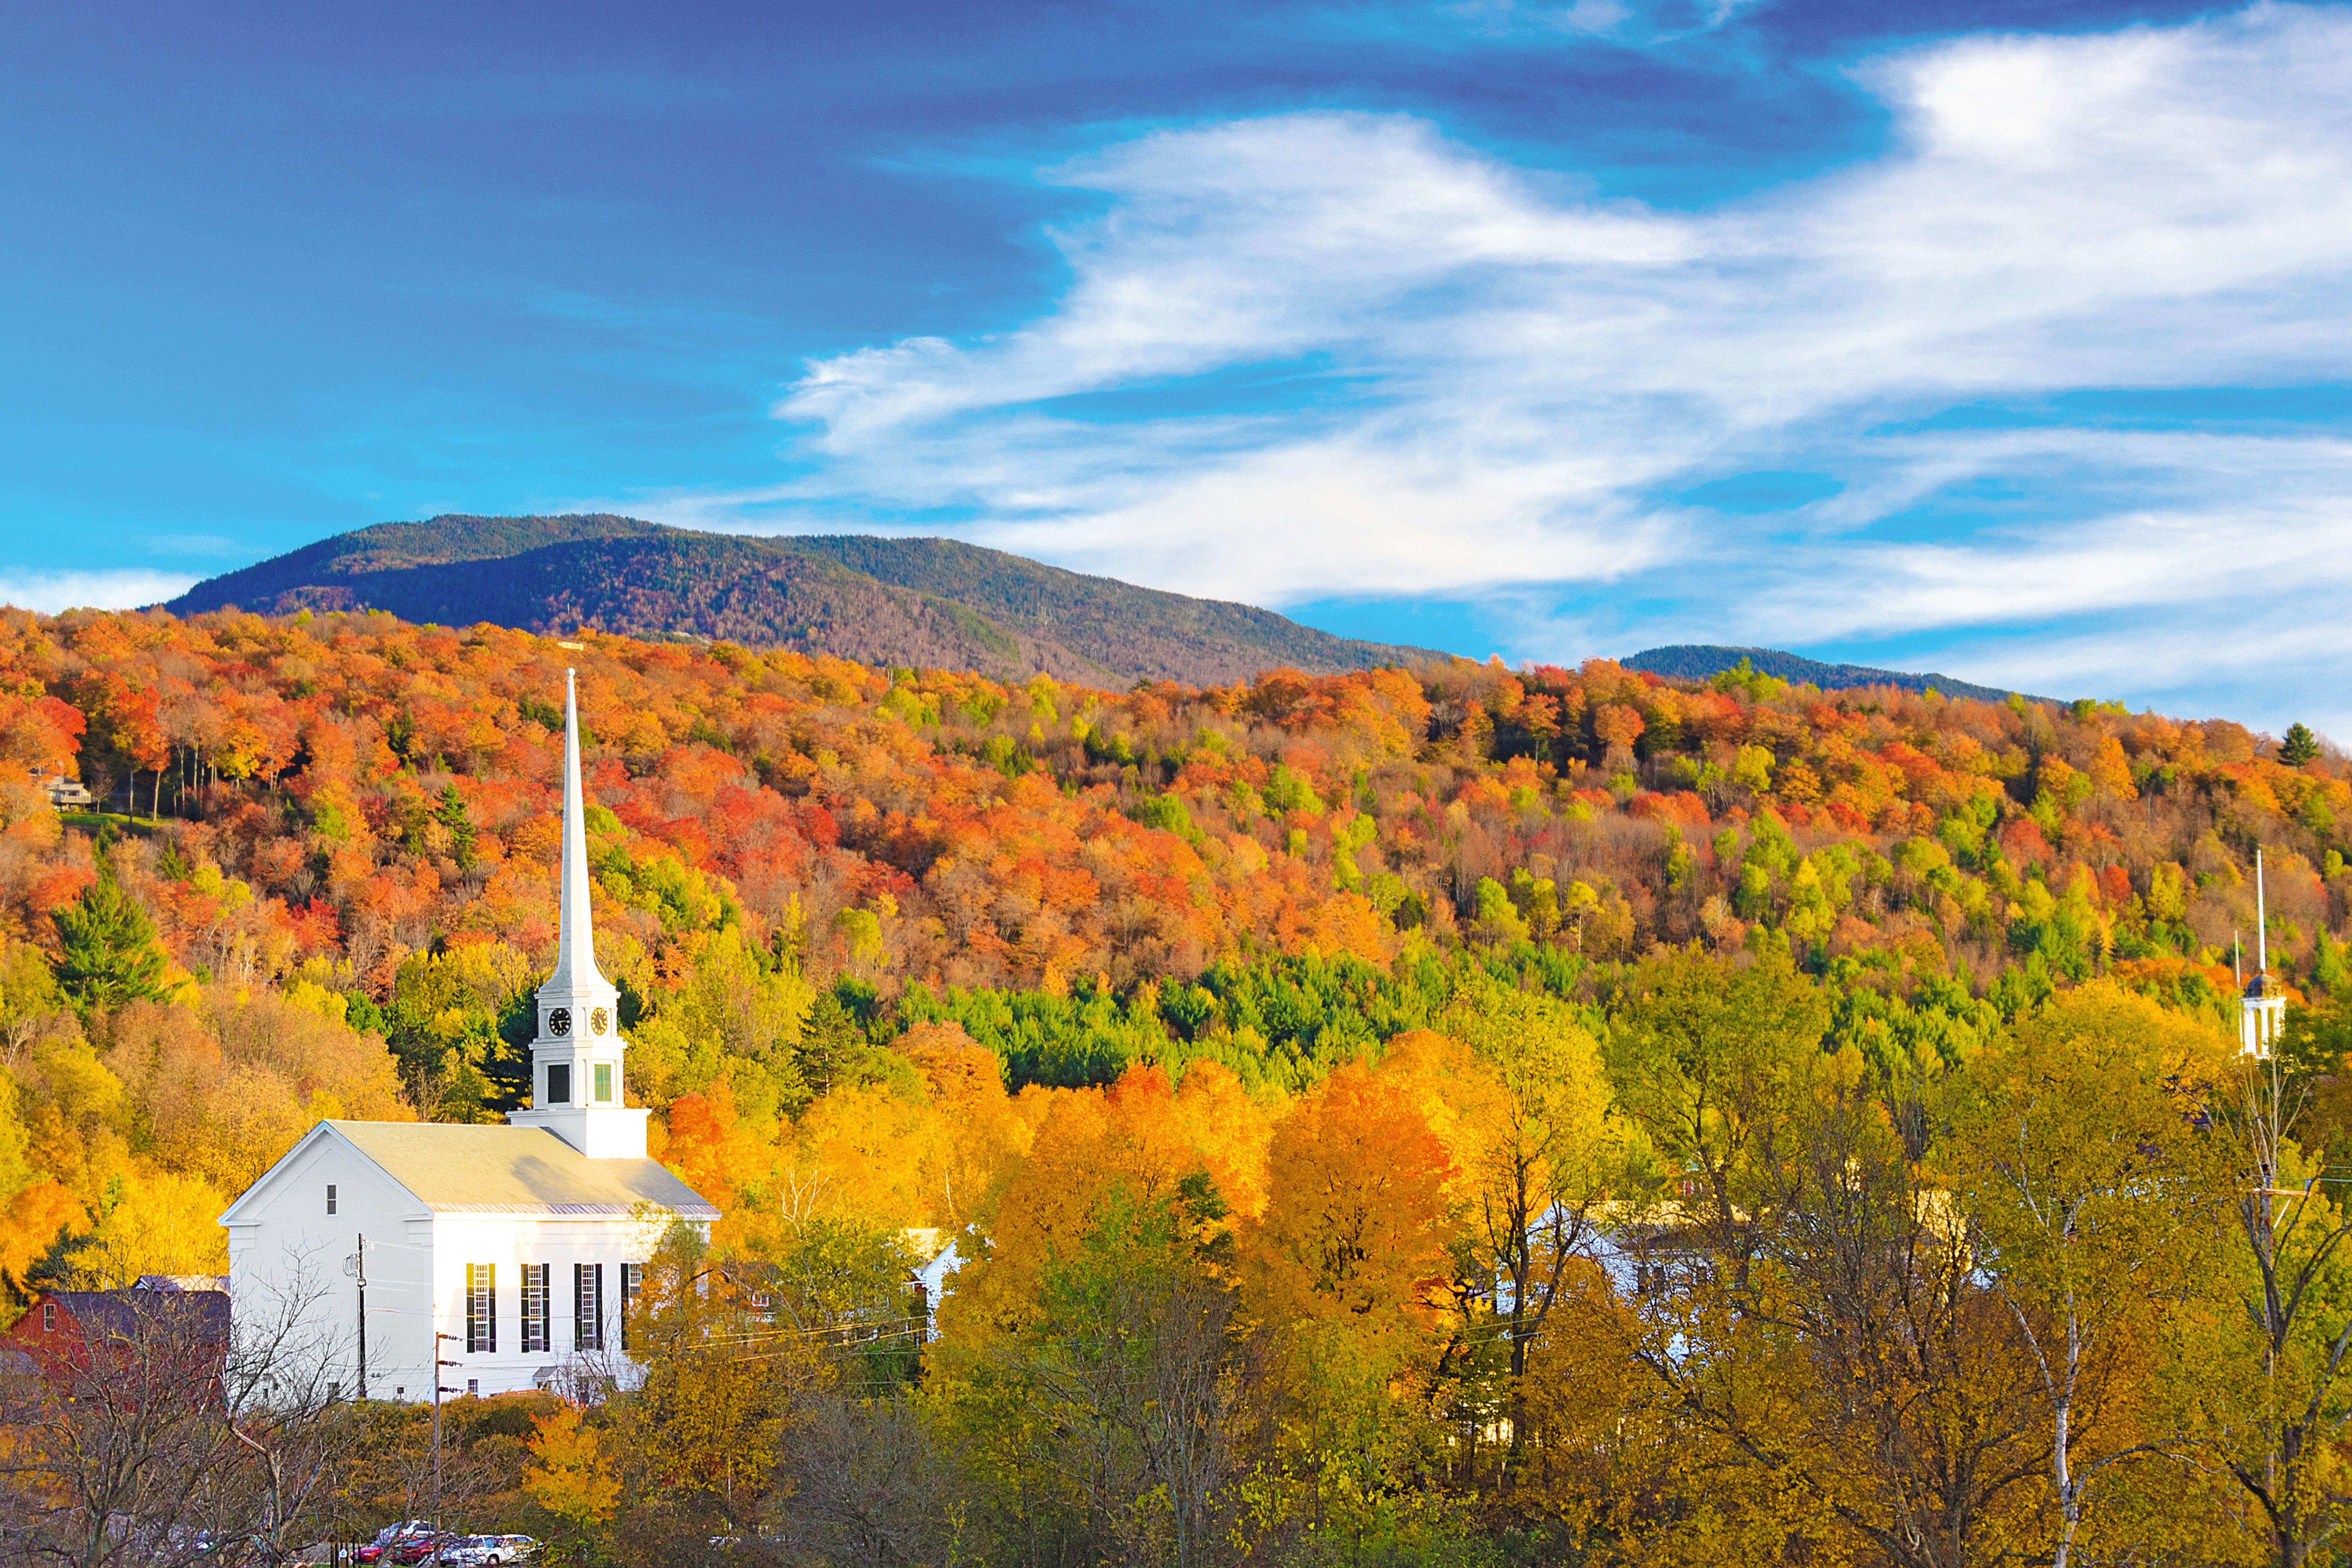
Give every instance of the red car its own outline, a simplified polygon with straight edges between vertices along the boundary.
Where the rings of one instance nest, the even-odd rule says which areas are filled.
[[[374,1565],[386,1561],[386,1554],[415,1539],[430,1536],[433,1532],[432,1521],[421,1519],[400,1521],[383,1528],[371,1543],[357,1548],[353,1553],[353,1561],[363,1565]]]
[[[387,1550],[383,1561],[401,1568],[415,1568],[435,1555],[440,1547],[457,1539],[454,1533],[446,1531],[408,1539]]]

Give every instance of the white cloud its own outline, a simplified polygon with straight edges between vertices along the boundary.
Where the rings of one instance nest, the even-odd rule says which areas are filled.
[[[676,501],[704,522],[961,506],[982,520],[959,531],[992,544],[1186,591],[1268,601],[1645,580],[1715,632],[1782,642],[2042,624],[2053,667],[2073,668],[2058,622],[2092,614],[2159,620],[2223,600],[2253,605],[2284,576],[2344,587],[2352,573],[2352,447],[2333,437],[2118,433],[2084,424],[1997,433],[1915,427],[1950,404],[2112,389],[2289,385],[2351,373],[2352,16],[2267,4],[2231,17],[2092,37],[1981,37],[1886,57],[1857,73],[1894,110],[1895,137],[1877,158],[1695,216],[1592,199],[1559,174],[1513,167],[1406,117],[1321,113],[1266,117],[1144,135],[1046,175],[1105,199],[1099,215],[1057,232],[1071,283],[1050,313],[990,339],[910,338],[813,363],[775,410],[810,427],[810,476],[752,496]],[[1658,496],[1745,467],[1831,473],[1844,491],[1775,521],[1737,524]],[[1213,377],[1268,367],[1330,386],[1278,412],[1150,414],[1151,399],[1182,391],[1214,407]],[[2019,489],[2027,522],[1901,524],[1900,513],[1966,479]],[[2352,654],[2352,633],[2316,632],[2311,646]]]
[[[1906,543],[1828,542],[1816,546],[1803,575],[1792,575],[1764,596],[1756,612],[1768,624],[1804,624],[1815,638],[1839,638],[1969,625],[2025,624],[2127,609],[2168,610],[2227,604],[2260,615],[2288,584],[2297,595],[2352,591],[2352,440],[2146,433],[2042,431],[1945,442],[1914,465],[1937,480],[1997,473],[2094,495],[2103,508],[2081,521],[1982,530],[1957,539]],[[1864,579],[1872,584],[1867,596],[1847,592]]]
[[[1511,558],[1524,574],[1549,579],[1608,580],[1670,559],[1675,527],[1666,520],[1623,515],[1609,526],[1547,527],[1545,518],[1571,499],[1599,512],[1613,508],[1604,466],[1569,456],[1503,466],[1450,447],[1421,448],[1405,430],[1389,429],[1313,446],[1285,446],[1228,460],[1124,505],[1081,520],[990,525],[972,531],[979,541],[1020,553],[1046,554],[1084,570],[1137,577],[1180,592],[1268,603],[1294,595],[1304,582],[1330,595],[1373,594],[1393,589],[1401,571],[1433,587],[1488,581],[1496,558]]]
[[[1717,28],[1757,0],[1460,0],[1457,4],[1439,5],[1420,33],[1434,46],[1461,42],[1462,35],[1486,38],[1599,37],[1638,47],[1653,46]],[[1393,30],[1397,20],[1391,7],[1366,7],[1359,15],[1367,29]],[[1334,19],[1328,11],[1317,18],[1328,26]]]
[[[1457,303],[1418,297],[1472,273],[1560,266],[1638,267],[1678,258],[1685,243],[1682,224],[1640,213],[1546,203],[1513,171],[1447,144],[1423,122],[1392,117],[1315,113],[1157,133],[1055,172],[1057,182],[1116,197],[1110,216],[1056,236],[1076,279],[1052,318],[971,350],[926,336],[815,363],[776,410],[786,417],[822,421],[828,448],[838,451],[924,421],[1342,347],[1369,350],[1421,317],[1452,318]]]
[[[120,609],[136,608],[176,597],[198,582],[197,575],[132,569],[104,571],[44,571],[0,567],[0,605],[52,614],[73,608]]]

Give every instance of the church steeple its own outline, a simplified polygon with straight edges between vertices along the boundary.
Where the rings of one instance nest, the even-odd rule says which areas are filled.
[[[2266,901],[2264,894],[2262,850],[2256,849],[2257,912],[2257,967],[2253,977],[2243,984],[2241,1005],[2242,1055],[2268,1058],[2284,1027],[2285,1001],[2283,983],[2268,972],[2267,964]]]
[[[533,1108],[509,1115],[510,1124],[544,1127],[591,1157],[644,1158],[647,1111],[625,1108],[623,1072],[625,1044],[618,1031],[617,988],[601,973],[595,960],[573,673],[567,669],[559,931],[555,968],[537,994],[539,1026],[533,1047]]]
[[[541,994],[563,991],[577,985],[594,990],[611,989],[595,963],[581,773],[573,671],[567,669],[563,773],[560,931],[556,966]]]

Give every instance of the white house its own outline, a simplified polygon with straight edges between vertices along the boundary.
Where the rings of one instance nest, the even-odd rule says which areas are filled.
[[[646,1110],[625,1108],[616,990],[595,967],[574,699],[568,671],[559,954],[554,972],[539,990],[531,1109],[513,1113],[504,1126],[321,1121],[222,1215],[229,1234],[231,1309],[244,1332],[268,1333],[291,1308],[301,1312],[310,1343],[329,1344],[344,1391],[378,1398],[430,1399],[437,1358],[444,1389],[486,1394],[548,1385],[570,1362],[610,1364],[622,1353],[622,1310],[663,1230],[682,1220],[707,1234],[719,1211],[646,1153]]]

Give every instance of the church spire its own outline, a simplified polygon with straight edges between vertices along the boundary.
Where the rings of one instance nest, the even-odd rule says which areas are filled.
[[[593,1158],[644,1158],[646,1109],[627,1107],[623,1072],[625,1043],[619,1031],[619,994],[595,962],[577,719],[575,677],[567,669],[559,934],[554,968],[537,994],[540,1029],[532,1044],[532,1106],[508,1118],[515,1125],[544,1128]]]
[[[2263,851],[2258,846],[2256,855],[2258,961],[2257,973],[2267,973],[2266,908],[2263,887]]]
[[[2284,1026],[2284,989],[2281,982],[2268,973],[2267,962],[2266,901],[2263,885],[2263,852],[2258,847],[2255,864],[2257,893],[2257,967],[2252,978],[2242,982],[2241,1005],[2242,1054],[2267,1059]]]
[[[562,833],[562,870],[558,958],[547,986],[549,990],[604,989],[608,984],[595,963],[576,710],[575,676],[567,668]]]

